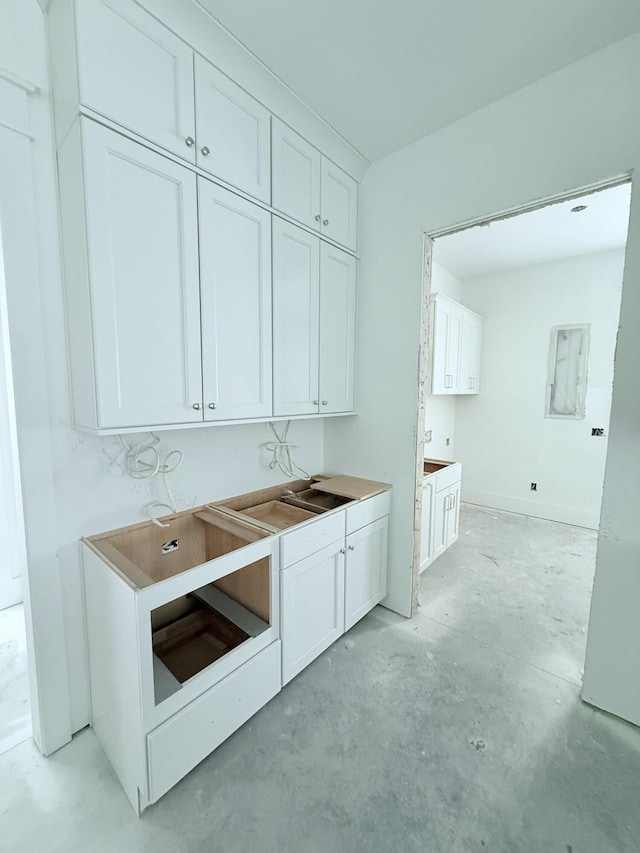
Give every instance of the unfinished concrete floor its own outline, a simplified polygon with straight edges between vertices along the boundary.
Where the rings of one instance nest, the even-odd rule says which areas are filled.
[[[574,676],[580,670],[594,553],[594,534],[561,525],[464,507],[461,540],[430,569],[423,582],[423,608],[410,622],[378,607],[282,691],[280,695],[137,821],[111,773],[91,730],[84,731],[51,759],[43,759],[29,742],[0,756],[0,848],[9,851],[201,853],[271,851],[279,853],[471,853],[636,853],[640,848],[638,781],[640,777],[640,731],[581,704]]]
[[[0,755],[31,736],[31,724],[26,645],[26,634],[24,620],[24,608],[22,603],[0,611]]]

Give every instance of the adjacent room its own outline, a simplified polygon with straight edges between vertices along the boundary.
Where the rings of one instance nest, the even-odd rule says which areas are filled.
[[[639,482],[640,200],[634,189],[640,162],[640,7],[622,0],[428,3],[363,4],[213,0],[5,0],[0,7],[0,369],[0,514],[4,549],[0,577],[0,846],[10,851],[342,851],[638,853],[640,841],[635,789],[640,767]]]
[[[516,215],[460,230],[434,240],[429,297],[431,350],[428,369],[429,392],[426,404],[421,550],[421,613],[505,650],[581,685],[604,480],[630,201],[629,182],[581,196],[577,195]],[[444,482],[449,470],[457,470],[454,484]],[[459,465],[441,467],[442,460],[455,461]]]

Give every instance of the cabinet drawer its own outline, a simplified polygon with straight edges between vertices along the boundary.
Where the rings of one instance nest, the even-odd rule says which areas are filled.
[[[445,488],[449,488],[453,484],[461,481],[461,463],[455,463],[436,473],[436,483],[435,490],[438,492]]]
[[[314,553],[345,536],[345,516],[343,511],[337,513],[320,517],[309,522],[299,529],[283,535],[281,539],[281,567],[285,568]]]
[[[354,503],[346,508],[346,532],[348,534],[390,513],[390,491],[387,491],[373,497]]]
[[[268,647],[149,734],[147,740],[150,803],[154,803],[279,692],[281,683],[281,645],[279,640]]]

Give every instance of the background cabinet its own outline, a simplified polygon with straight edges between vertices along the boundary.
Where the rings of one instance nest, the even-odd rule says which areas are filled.
[[[453,300],[441,294],[433,294],[431,303],[432,356],[431,361],[431,394],[474,394],[479,392],[479,375],[483,321],[481,317]]]
[[[286,214],[350,249],[355,250],[357,243],[357,182],[281,121],[274,118],[272,122],[272,140],[273,206]]]
[[[201,383],[200,317],[195,175],[185,168],[84,118],[69,135],[59,154],[62,215],[76,227],[64,229],[66,279],[74,405],[77,422],[86,427],[123,427],[201,421]]]
[[[460,497],[462,469],[460,463],[449,463],[436,460],[425,460],[425,470],[433,471],[433,467],[439,469],[423,478],[422,512],[420,554],[420,572],[424,571],[433,561],[457,540],[459,532]]]
[[[287,415],[352,411],[354,406],[356,277],[356,261],[354,257],[327,244],[300,228],[274,217],[273,224],[274,392],[274,415]]]
[[[271,321],[271,216],[269,212],[203,178],[198,178],[201,296],[203,397],[205,420],[241,419],[270,416],[272,409]]]

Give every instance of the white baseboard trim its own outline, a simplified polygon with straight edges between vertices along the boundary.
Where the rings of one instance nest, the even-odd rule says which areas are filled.
[[[572,525],[594,530],[599,530],[599,511],[589,510],[567,506],[548,504],[541,502],[519,498],[507,495],[496,494],[464,488],[463,484],[461,500],[467,503],[484,507]]]

